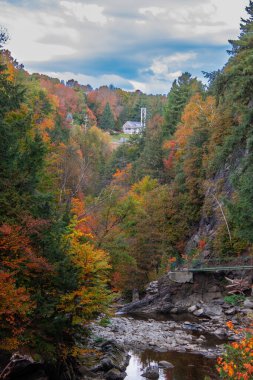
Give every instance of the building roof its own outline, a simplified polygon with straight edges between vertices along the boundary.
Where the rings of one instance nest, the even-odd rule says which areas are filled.
[[[129,121],[127,121],[123,126],[123,128],[126,127],[134,129],[137,129],[142,127],[141,122]]]
[[[67,120],[72,121],[73,120],[73,116],[72,113],[69,112],[66,117]]]

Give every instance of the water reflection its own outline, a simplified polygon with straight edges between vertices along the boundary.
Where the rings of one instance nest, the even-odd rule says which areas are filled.
[[[137,354],[138,353],[131,352],[131,357],[129,365],[127,369],[127,376],[125,380],[145,380],[141,375],[146,367],[153,365],[157,365],[161,361],[167,361],[173,364],[176,367],[173,369],[159,369],[159,380],[204,380],[205,376],[209,376],[212,380],[218,379],[218,377],[215,368],[215,360],[202,357],[203,356],[184,353],[179,353],[171,352],[161,353],[150,350],[146,350]]]

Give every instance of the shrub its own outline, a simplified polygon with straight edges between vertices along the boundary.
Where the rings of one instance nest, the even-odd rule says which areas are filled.
[[[229,295],[224,297],[224,301],[234,306],[238,305],[244,301],[245,300],[245,296],[241,294],[231,294],[233,295]]]
[[[217,359],[218,364],[217,369],[222,379],[231,380],[252,380],[253,378],[253,323],[250,328],[239,331],[235,330],[232,322],[227,322],[227,326],[236,333],[239,334],[239,333],[243,334],[243,338],[238,342],[234,342],[225,346],[225,352],[222,356]]]
[[[106,316],[102,318],[101,317],[100,323],[99,321],[100,326],[105,327],[109,326],[111,323],[110,319]]]

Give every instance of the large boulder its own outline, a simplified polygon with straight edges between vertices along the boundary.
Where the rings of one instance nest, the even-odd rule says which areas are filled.
[[[43,368],[42,363],[37,362],[33,360],[30,356],[26,355],[22,355],[18,353],[12,354],[12,356],[8,364],[1,373],[0,376],[0,380],[49,380]]]
[[[105,374],[105,379],[108,380],[122,380],[126,377],[126,373],[124,372],[122,372],[115,368],[112,369]]]
[[[158,281],[152,281],[154,282],[150,282],[146,288],[145,291],[146,289],[146,294],[149,295],[153,295],[158,293]]]
[[[150,366],[146,368],[144,372],[141,376],[148,378],[146,379],[150,379],[154,380],[159,379],[159,368],[156,366]]]
[[[126,352],[123,347],[113,340],[108,340],[100,345],[99,350],[101,354],[101,357],[98,364],[97,364],[88,370],[92,372],[99,376],[101,376],[107,380],[119,380],[124,379],[126,375],[125,371],[128,364],[130,356]]]
[[[247,309],[253,309],[253,298],[246,298],[244,302],[244,307]]]
[[[221,306],[216,304],[207,304],[209,305],[204,305],[203,310],[204,308],[203,315],[204,316],[208,317],[210,318],[220,316],[223,314],[223,311]]]

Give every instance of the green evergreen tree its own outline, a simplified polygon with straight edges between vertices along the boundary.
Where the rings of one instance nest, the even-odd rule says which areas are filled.
[[[126,119],[133,121],[140,121],[141,117],[141,109],[142,107],[146,107],[146,109],[148,105],[147,102],[147,96],[141,93],[137,92],[134,95],[133,102],[129,108],[128,111],[128,118]]]
[[[247,50],[253,48],[253,1],[250,0],[249,6],[245,7],[247,14],[248,12],[249,18],[247,19],[241,19],[240,29],[241,31],[239,38],[236,40],[229,40],[229,41],[232,46],[232,50],[227,51],[233,55],[237,54],[239,51],[247,49]]]
[[[31,115],[27,110],[20,107],[24,98],[24,88],[16,84],[8,79],[8,75],[6,74],[4,65],[0,65],[0,132],[1,136],[0,143],[0,220],[5,222],[9,218],[17,217],[23,211],[31,210],[40,171],[43,163],[44,149],[44,145],[39,135],[35,133],[31,133],[32,128]]]
[[[153,178],[160,179],[158,180],[163,181],[164,177],[163,153],[162,148],[163,135],[159,117],[158,120],[154,119],[149,123],[147,128],[144,134],[144,142],[142,151],[140,152],[140,156],[138,160],[134,164],[134,170],[136,174],[136,180],[148,175]]]
[[[173,82],[172,87],[168,95],[167,99],[167,103],[165,107],[164,114],[165,121],[164,124],[164,136],[171,136],[175,131],[177,124],[180,122],[181,116],[185,106],[190,98],[194,93],[203,91],[203,84],[195,78],[192,78],[190,73],[184,72],[178,79]]]
[[[114,130],[115,126],[115,123],[114,119],[109,103],[107,103],[102,114],[100,121],[100,128],[104,130]]]
[[[251,0],[246,10],[249,16],[248,19],[241,19],[241,32],[237,40],[231,40],[229,41],[233,48],[228,52],[232,55],[224,69],[214,82],[216,96],[219,102],[225,102],[234,108],[238,107],[238,111],[242,111],[242,104],[247,106],[252,100],[253,72],[253,57],[252,53],[253,47],[253,3]]]

